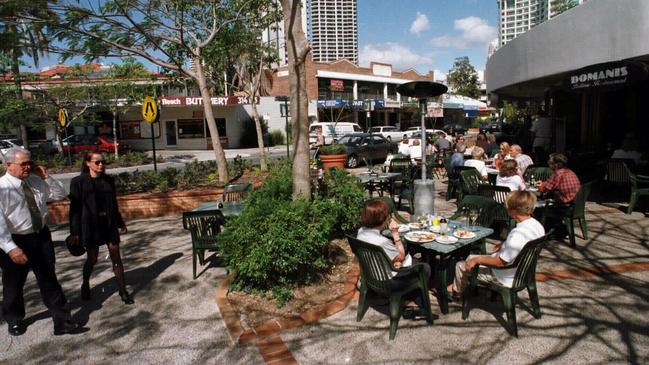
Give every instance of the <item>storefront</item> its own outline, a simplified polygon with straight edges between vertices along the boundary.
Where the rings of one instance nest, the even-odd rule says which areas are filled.
[[[485,75],[490,99],[501,105],[504,100],[522,103],[531,100],[544,105],[548,110],[553,121],[552,149],[576,155],[590,154],[599,158],[605,157],[629,135],[639,141],[649,133],[649,117],[646,111],[646,102],[649,98],[649,81],[647,69],[649,62],[649,43],[646,36],[649,32],[649,2],[642,0],[629,0],[624,2],[608,1],[590,1],[540,25],[513,40],[494,53],[487,63]],[[641,146],[646,154],[648,145]]]

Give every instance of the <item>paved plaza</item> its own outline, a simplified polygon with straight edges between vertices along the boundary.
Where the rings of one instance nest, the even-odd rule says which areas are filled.
[[[388,319],[381,304],[371,308],[360,323],[355,321],[357,301],[353,300],[344,310],[317,323],[282,332],[275,340],[277,347],[289,349],[282,363],[319,364],[376,363],[521,363],[591,364],[596,363],[649,363],[649,218],[638,212],[626,216],[617,204],[600,204],[588,202],[587,213],[590,235],[589,240],[577,239],[577,249],[568,248],[568,243],[552,241],[541,255],[537,272],[546,274],[538,285],[543,318],[536,320],[531,316],[527,294],[523,292],[518,306],[519,338],[513,338],[505,330],[503,309],[499,300],[490,303],[488,296],[481,296],[467,321],[462,321],[459,304],[451,304],[449,315],[442,315],[435,300],[432,311],[439,317],[431,327],[423,321],[401,320],[395,341],[388,341]],[[33,275],[29,275],[25,291],[28,331],[20,337],[7,336],[5,322],[0,329],[0,363],[86,363],[189,364],[202,363],[225,364],[262,364],[267,362],[260,352],[261,342],[233,346],[215,300],[216,288],[226,276],[224,268],[210,268],[196,280],[191,279],[191,241],[178,216],[129,221],[129,233],[123,237],[122,251],[128,284],[134,295],[135,305],[125,306],[119,298],[106,250],[102,248],[92,281],[92,302],[81,302],[79,291],[83,259],[70,256],[62,242],[68,232],[67,227],[54,227],[53,237],[56,242],[57,272],[76,319],[86,324],[89,330],[81,335],[52,337],[52,322],[41,300]],[[437,211],[452,212],[455,208],[454,201],[447,202],[440,197],[437,201]]]

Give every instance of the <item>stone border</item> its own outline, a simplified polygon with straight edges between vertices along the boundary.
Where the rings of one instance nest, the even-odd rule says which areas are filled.
[[[216,303],[219,308],[233,344],[244,344],[256,341],[258,345],[266,338],[279,334],[281,331],[298,327],[315,322],[341,311],[347,306],[354,296],[357,282],[360,274],[360,269],[357,262],[354,262],[352,268],[348,271],[342,294],[332,301],[309,310],[297,316],[284,317],[271,319],[253,328],[243,329],[236,312],[230,304],[227,298],[228,289],[234,277],[233,274],[228,275],[219,286],[216,293]],[[270,341],[274,344],[277,345],[277,341]]]

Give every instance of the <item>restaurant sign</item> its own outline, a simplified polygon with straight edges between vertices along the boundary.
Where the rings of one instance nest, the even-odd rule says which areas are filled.
[[[162,107],[173,107],[196,106],[202,106],[203,102],[202,97],[159,97],[158,99]],[[211,105],[216,106],[239,105],[251,104],[252,99],[250,97],[240,96],[229,96],[225,97],[211,97]],[[254,101],[258,104],[261,98],[257,96]]]
[[[317,100],[317,106],[319,109],[328,108],[339,108],[356,109],[360,109],[364,108],[364,100],[357,100],[335,99],[328,100]]]
[[[565,81],[568,89],[575,92],[606,91],[610,91],[620,89],[636,83],[637,82],[646,79],[648,74],[647,67],[644,63],[639,62],[619,61],[588,66],[570,73],[568,77]]]
[[[331,79],[330,82],[330,90],[333,91],[344,91],[344,84],[343,80]]]

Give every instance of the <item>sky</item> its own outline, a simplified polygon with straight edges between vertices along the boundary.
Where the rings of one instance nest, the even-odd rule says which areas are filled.
[[[484,69],[489,42],[497,38],[498,12],[496,0],[358,0],[359,65],[368,67],[370,61],[382,62],[392,64],[395,71],[401,71],[413,68],[423,74],[434,69],[436,79],[444,79],[457,57],[468,56],[472,65],[479,71]],[[54,56],[42,60],[40,67],[56,64],[58,59]],[[79,57],[66,63],[83,62]],[[106,63],[116,62],[114,59],[101,60]],[[157,69],[154,65],[144,62],[152,69]],[[33,66],[27,69],[34,70]]]
[[[487,56],[488,44],[498,36],[498,9],[496,0],[358,0],[359,65],[368,66],[370,61],[385,62],[393,65],[394,70],[399,71],[414,68],[422,74],[430,70],[436,71],[436,80],[440,74],[444,75],[452,68],[455,57],[468,56],[471,63],[478,70],[484,69]]]

